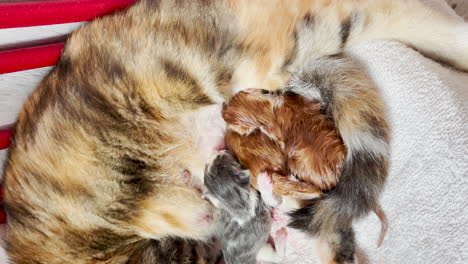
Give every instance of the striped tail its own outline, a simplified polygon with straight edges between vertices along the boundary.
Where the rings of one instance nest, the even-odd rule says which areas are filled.
[[[353,61],[343,55],[337,55],[316,60],[300,69],[291,79],[288,87],[291,91],[321,102],[323,112],[334,121],[347,149],[347,155],[338,184],[335,188],[318,199],[312,201],[305,207],[291,213],[291,221],[289,225],[327,242],[336,262],[343,263],[353,260],[355,249],[352,223],[354,219],[364,216],[377,207],[377,202],[386,180],[389,155],[389,129],[384,116],[383,104],[371,81]]]

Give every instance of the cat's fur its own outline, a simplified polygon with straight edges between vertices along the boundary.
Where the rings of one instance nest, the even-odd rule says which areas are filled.
[[[386,179],[389,160],[389,129],[383,115],[384,111],[382,104],[373,85],[354,62],[345,56],[337,56],[332,58],[319,59],[309,64],[304,64],[303,69],[297,72],[290,82],[289,89],[311,99],[321,101],[324,113],[334,119],[337,127],[347,147],[347,156],[343,165],[339,184],[333,189],[319,198],[309,202],[307,206],[292,213],[290,226],[304,231],[319,238],[331,247],[335,260],[339,263],[353,261],[355,249],[354,234],[352,227],[353,220],[364,216],[371,210],[377,210],[379,195],[383,188]],[[358,116],[367,122],[359,124],[353,124],[353,118]],[[382,232],[379,245],[385,236],[386,221],[382,221]],[[361,93],[367,96],[355,96]],[[354,76],[350,83],[349,76]],[[357,104],[362,107],[356,109]],[[346,115],[355,112],[350,116]]]
[[[342,67],[339,60],[329,61],[329,57],[345,51],[349,46],[373,39],[394,39],[412,46],[431,56],[442,59],[463,70],[468,70],[468,25],[428,8],[414,0],[140,0],[128,9],[86,24],[71,35],[56,66],[29,97],[19,115],[5,168],[4,180],[5,202],[8,218],[7,250],[14,263],[114,263],[127,263],[135,254],[146,255],[172,246],[164,244],[173,237],[204,241],[213,235],[213,224],[206,220],[212,212],[210,203],[199,197],[197,189],[185,186],[181,171],[187,169],[201,180],[207,158],[217,149],[222,148],[223,123],[219,114],[220,104],[241,89],[256,87],[273,90],[284,86],[294,72],[307,71],[296,75],[297,80],[307,83],[319,80],[342,84],[331,90],[334,100],[328,101],[328,94],[311,93],[312,97],[320,96],[335,119],[336,125],[349,152],[347,165],[351,174],[343,175],[335,192],[297,213],[296,227],[314,234],[332,231],[327,248],[332,250],[325,262],[349,262],[354,248],[340,249],[351,239],[350,216],[365,215],[370,209],[381,188],[381,157],[389,151],[375,138],[381,138],[382,108],[367,80],[356,67]],[[297,25],[303,21],[314,30],[299,44]],[[314,72],[322,72],[322,78],[315,80],[302,59],[310,60],[320,59]],[[141,259],[140,263],[165,263],[162,257]],[[304,85],[303,94],[310,94],[310,85]],[[352,90],[344,89],[349,85],[363,88]],[[337,66],[343,74],[333,75]],[[301,217],[314,212],[314,217]]]
[[[204,196],[214,204],[216,208],[214,217],[218,226],[217,235],[220,241],[224,258],[227,264],[256,264],[258,259],[266,261],[274,259],[274,255],[269,259],[262,259],[263,256],[258,256],[261,248],[270,246],[267,242],[270,232],[272,221],[270,211],[271,207],[267,206],[261,198],[260,193],[251,187],[250,174],[249,170],[243,170],[240,164],[229,151],[221,151],[207,166],[204,177]]]

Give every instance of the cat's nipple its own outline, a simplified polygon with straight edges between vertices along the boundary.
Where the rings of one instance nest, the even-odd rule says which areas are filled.
[[[214,219],[213,214],[209,213],[207,214],[206,214],[202,217],[201,222],[202,226],[207,226],[212,224]]]

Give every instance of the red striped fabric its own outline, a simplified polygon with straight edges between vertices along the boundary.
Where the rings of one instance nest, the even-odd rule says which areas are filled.
[[[8,3],[0,3],[0,28],[22,27],[86,21],[108,14],[116,10],[122,9],[132,4],[135,0],[63,0],[59,1],[30,2]],[[32,69],[54,65],[58,59],[61,51],[63,47],[63,43],[49,45],[11,50],[0,52],[0,74]]]
[[[4,131],[0,131],[0,150],[8,148],[10,145],[10,139],[12,132],[11,130],[2,130]]]
[[[60,0],[62,1],[38,1],[11,3],[0,3],[0,28],[23,27],[77,22],[91,20],[97,17],[108,14],[116,10],[125,8],[136,0]]]
[[[0,224],[2,224],[6,223],[7,217],[6,212],[5,212],[3,204],[1,204],[0,209]],[[3,192],[1,188],[0,189],[0,201],[3,201]]]
[[[63,46],[63,42],[54,44],[11,50],[0,52],[0,74],[32,69],[49,66],[55,65],[60,56]]]

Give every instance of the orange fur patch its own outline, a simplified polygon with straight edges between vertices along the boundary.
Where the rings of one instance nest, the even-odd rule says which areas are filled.
[[[252,184],[257,188],[257,175],[265,170],[273,176],[274,191],[277,195],[286,196],[301,196],[297,194],[319,194],[321,190],[329,190],[337,184],[346,152],[345,147],[334,126],[333,122],[320,112],[320,104],[309,100],[301,96],[292,93],[280,94],[264,94],[258,92],[239,92],[223,109],[223,117],[228,125],[228,131],[226,135],[226,144],[235,154],[241,163],[253,173]],[[287,177],[291,175],[299,180],[293,181]]]

